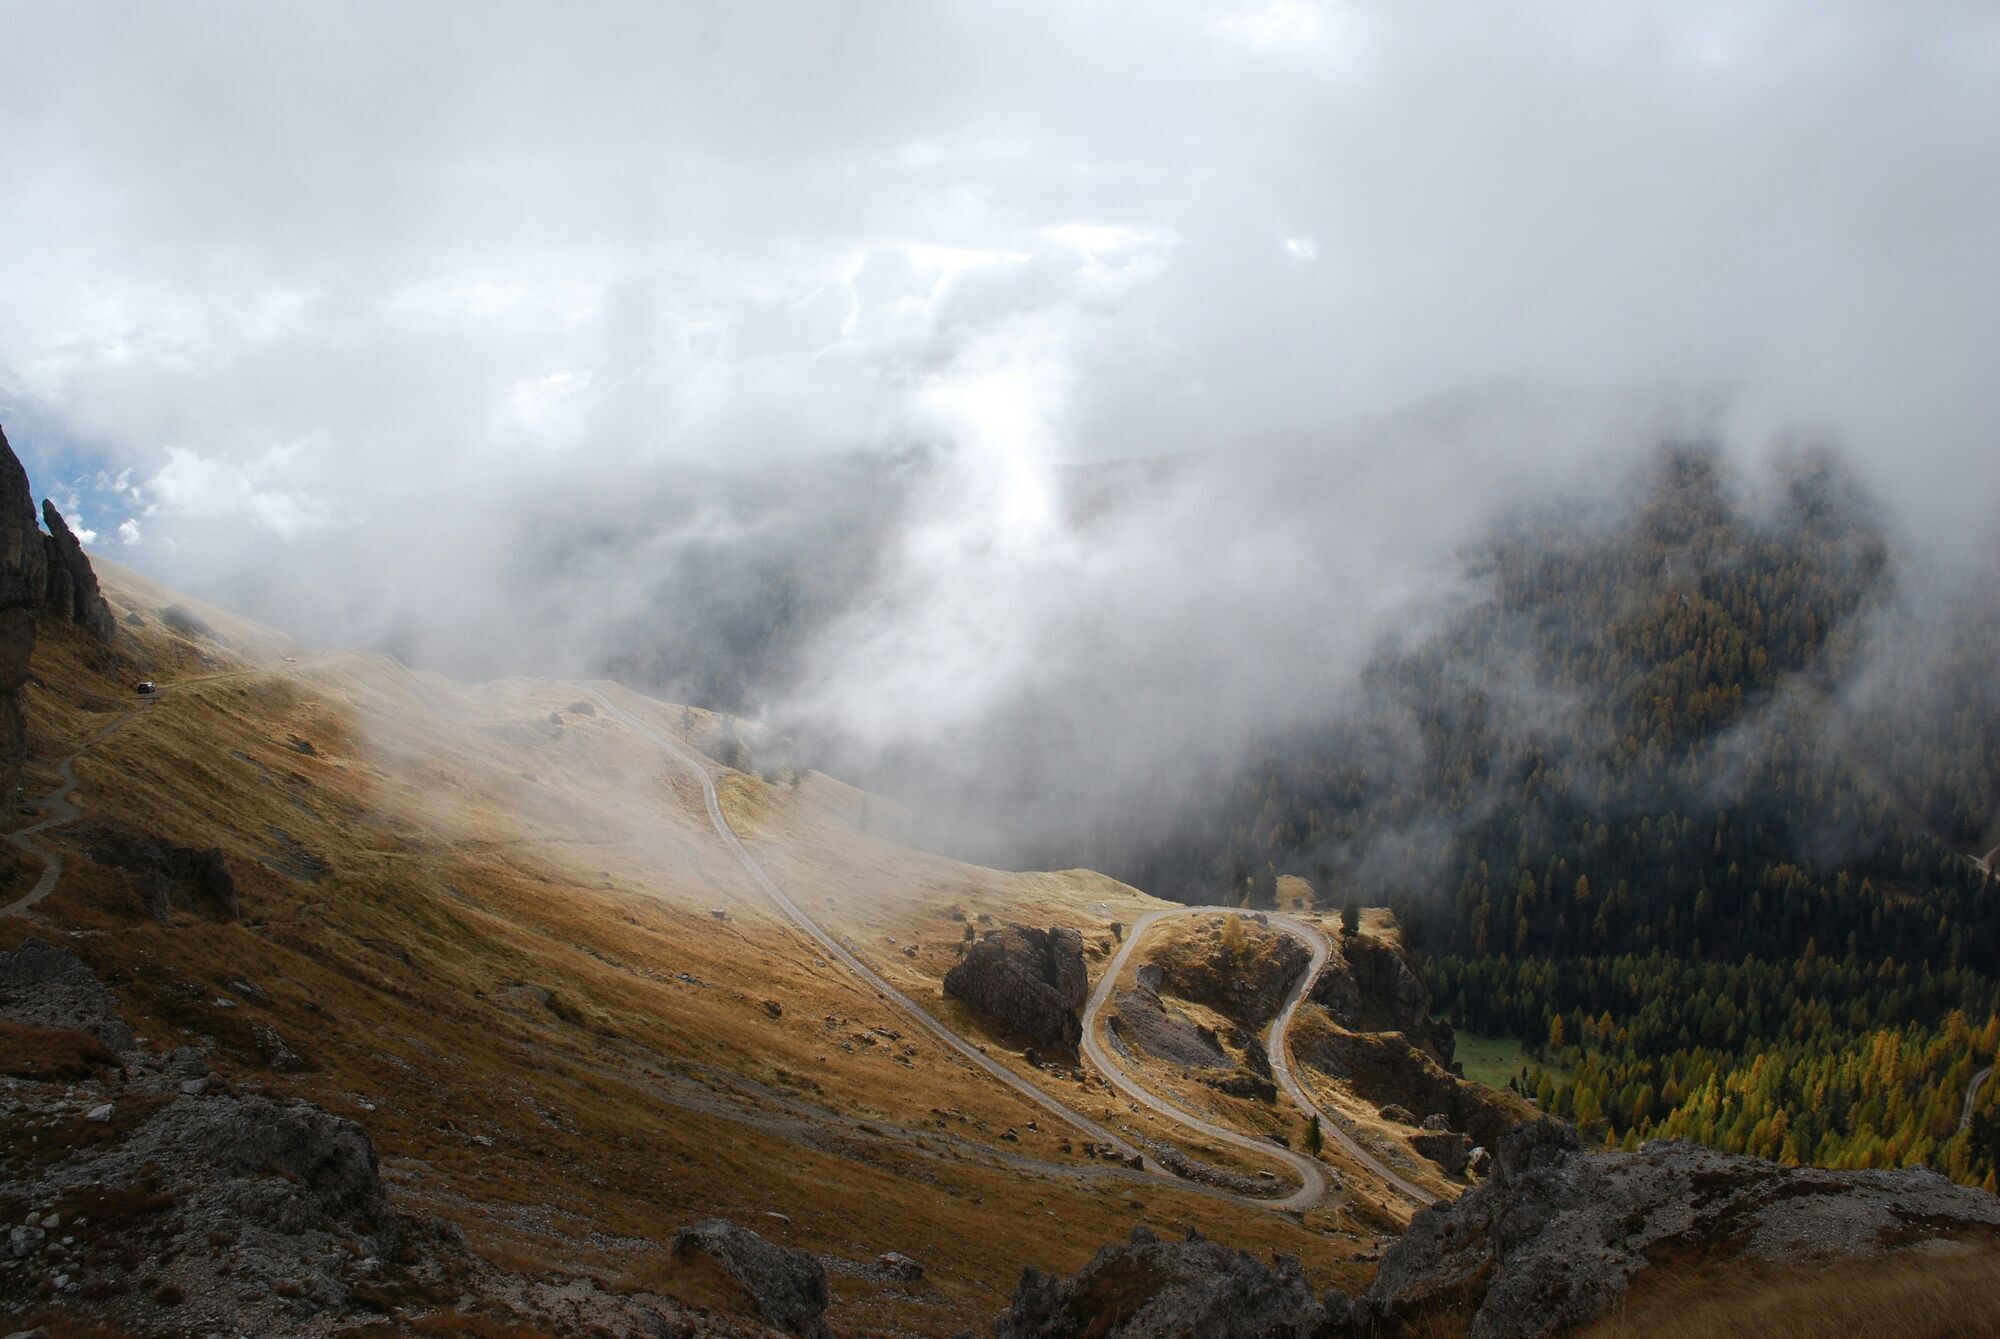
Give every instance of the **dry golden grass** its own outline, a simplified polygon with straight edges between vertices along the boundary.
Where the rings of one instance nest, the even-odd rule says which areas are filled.
[[[1755,1335],[1759,1339],[1829,1339],[1833,1336],[1894,1336],[1898,1339],[1973,1339],[2000,1334],[2000,1243],[1944,1243],[1868,1260],[1784,1269],[1735,1265],[1642,1274],[1618,1312],[1576,1332],[1588,1339],[1721,1339],[1725,1336]]]
[[[1361,1284],[1351,1245],[1288,1219],[1065,1154],[1058,1122],[955,1058],[836,966],[766,904],[709,829],[697,786],[668,756],[603,713],[572,712],[579,685],[517,680],[462,686],[377,656],[317,655],[104,564],[105,588],[122,623],[115,671],[69,628],[45,626],[28,695],[33,747],[30,794],[54,785],[53,762],[126,711],[130,718],[76,764],[85,822],[112,820],[184,845],[222,847],[240,888],[242,920],[176,907],[167,926],[147,918],[133,877],[90,862],[69,827],[46,834],[69,845],[65,878],[32,919],[0,919],[0,947],[58,933],[118,990],[127,1018],[154,1048],[214,1037],[216,1066],[233,1080],[311,1099],[369,1129],[399,1205],[459,1222],[482,1253],[618,1280],[646,1275],[682,1222],[723,1213],[783,1243],[860,1258],[895,1249],[923,1260],[943,1304],[918,1307],[838,1279],[834,1322],[845,1330],[941,1333],[985,1324],[1027,1264],[1068,1271],[1139,1223],[1301,1257],[1319,1286]],[[1019,875],[962,866],[886,839],[894,809],[871,802],[869,831],[860,831],[858,792],[815,774],[795,788],[731,775],[722,789],[731,815],[775,878],[895,981],[1068,1101],[1111,1115],[1101,1090],[1039,1072],[941,996],[965,916],[1079,925],[1095,943],[1151,900],[1089,872]],[[254,1025],[274,1027],[307,1064],[296,1074],[263,1069]],[[158,617],[168,602],[192,608],[229,646],[170,632]],[[621,693],[617,699],[663,734],[681,730],[682,709]],[[132,678],[157,677],[167,691],[142,705],[129,692]]]
[[[20,1025],[0,1018],[0,1075],[49,1082],[97,1077],[118,1065],[117,1057],[92,1035],[69,1029]]]

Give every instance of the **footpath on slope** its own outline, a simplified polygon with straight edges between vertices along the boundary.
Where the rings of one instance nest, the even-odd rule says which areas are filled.
[[[193,677],[157,689],[154,694],[120,712],[56,764],[60,784],[37,803],[48,816],[26,826],[0,834],[9,845],[43,862],[43,872],[29,892],[0,910],[0,915],[23,915],[53,892],[65,867],[65,854],[60,848],[44,846],[33,839],[40,833],[75,821],[82,813],[70,799],[80,784],[73,768],[78,759],[130,722],[141,712],[153,708],[170,689],[273,671],[268,666]],[[287,665],[283,672],[294,672],[300,665]]]
[[[1236,1147],[1286,1163],[1301,1179],[1301,1189],[1280,1204],[1293,1208],[1309,1208],[1325,1196],[1328,1182],[1321,1162],[1278,1145],[1217,1125],[1157,1096],[1137,1082],[1099,1041],[1096,1024],[1124,967],[1148,931],[1164,919],[1201,914],[1244,914],[1235,908],[1196,906],[1152,911],[1133,924],[1122,947],[1106,969],[1084,1010],[1084,1052],[1126,1096],[1193,1130]],[[1266,914],[1270,925],[1305,942],[1313,955],[1264,1035],[1267,1057],[1279,1087],[1308,1118],[1318,1118],[1322,1131],[1362,1167],[1402,1196],[1423,1207],[1437,1202],[1437,1197],[1404,1178],[1369,1153],[1313,1100],[1294,1076],[1289,1054],[1289,1031],[1296,1014],[1332,953],[1331,943],[1319,928],[1287,916]]]

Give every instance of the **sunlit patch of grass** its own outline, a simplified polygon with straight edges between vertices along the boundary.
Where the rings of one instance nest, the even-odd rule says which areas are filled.
[[[1520,1072],[1526,1058],[1518,1039],[1484,1037],[1466,1030],[1458,1030],[1455,1034],[1454,1060],[1462,1066],[1466,1078],[1494,1088],[1505,1089]]]
[[[1755,1334],[1761,1339],[1821,1339],[1834,1335],[1895,1335],[1902,1339],[1969,1339],[2000,1334],[2000,1307],[1995,1304],[1994,1281],[2000,1278],[2000,1244],[1990,1239],[1900,1252],[1870,1260],[1842,1260],[1835,1265],[1783,1267],[1735,1263],[1675,1272],[1647,1271],[1616,1312],[1577,1332],[1589,1339],[1695,1339]]]

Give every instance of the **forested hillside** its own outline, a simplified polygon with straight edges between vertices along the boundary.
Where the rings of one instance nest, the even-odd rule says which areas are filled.
[[[1381,654],[1357,703],[1334,704],[1323,727],[1274,743],[1237,777],[1216,821],[1161,846],[1094,853],[1117,872],[1169,895],[1263,897],[1273,874],[1296,873],[1393,906],[1428,959],[1433,992],[1463,1028],[1520,1037],[1539,1059],[1520,1086],[1600,1140],[1680,1135],[1785,1159],[1856,1167],[1928,1162],[1962,1180],[1991,1182],[2000,1159],[2000,1122],[1991,1090],[1965,1130],[1959,1122],[1969,1075],[1992,1060],[2000,1021],[2000,891],[1973,859],[1991,845],[2000,756],[1995,599],[1978,590],[1942,605],[1895,559],[1872,506],[1833,457],[1801,452],[1747,487],[1709,450],[1664,451],[1631,506],[1585,512],[1555,500],[1471,556],[1476,592],[1435,632]]]

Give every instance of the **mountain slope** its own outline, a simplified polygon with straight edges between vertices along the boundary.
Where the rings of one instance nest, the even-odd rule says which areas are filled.
[[[722,1213],[788,1244],[855,1261],[896,1249],[928,1266],[920,1290],[835,1274],[833,1316],[854,1330],[940,1334],[985,1320],[1027,1263],[1066,1268],[1140,1221],[1293,1254],[1337,1280],[1376,1220],[1331,1201],[1305,1223],[1090,1158],[1059,1122],[948,1052],[821,953],[763,898],[711,832],[691,773],[589,702],[585,686],[523,679],[462,686],[376,656],[308,655],[271,633],[99,563],[120,634],[112,673],[75,630],[45,626],[27,692],[30,795],[56,788],[54,763],[99,736],[73,763],[81,818],[42,834],[67,860],[56,890],[22,917],[0,918],[0,949],[54,934],[113,986],[129,1024],[154,1047],[193,1044],[233,1083],[316,1102],[372,1136],[398,1210],[457,1222],[481,1253],[512,1268],[594,1274],[614,1287],[660,1280],[676,1226]],[[895,809],[816,773],[774,784],[730,770],[718,787],[730,821],[788,892],[915,997],[1059,1097],[1101,1119],[1145,1128],[1096,1085],[1032,1068],[937,986],[967,923],[989,918],[1083,928],[1099,968],[1112,921],[1132,922],[1152,900],[1091,873],[1009,875],[914,852],[880,835]],[[132,850],[221,851],[241,913],[238,917]],[[655,731],[705,742],[710,718],[600,687]],[[1,896],[10,902],[40,871],[23,856]],[[138,676],[163,686],[150,702],[131,695]]]

